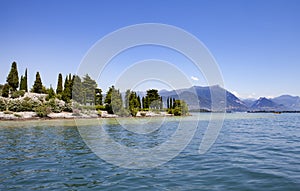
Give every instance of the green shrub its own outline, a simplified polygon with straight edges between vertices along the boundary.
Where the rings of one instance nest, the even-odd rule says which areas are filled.
[[[68,112],[72,112],[73,111],[72,104],[70,103],[65,103],[63,111]]]
[[[29,97],[26,97],[21,100],[20,99],[20,104],[18,108],[15,110],[19,112],[22,111],[35,111],[35,107],[36,108],[42,105],[42,102],[38,101],[40,100],[33,99]]]
[[[0,97],[0,111],[5,111],[7,107],[7,100],[3,99],[5,98]]]
[[[21,100],[17,99],[12,99],[8,101],[8,110],[11,111],[16,112],[20,112],[21,110],[21,106],[20,108],[21,102]]]
[[[64,109],[64,105],[62,105],[58,102],[60,101],[54,98],[50,99],[47,103],[47,104],[51,109],[51,111],[55,113],[59,113],[63,111]]]
[[[19,90],[21,91],[15,91],[11,94],[11,98],[14,98],[12,99],[22,97],[25,95],[25,91],[23,90]]]
[[[104,111],[106,109],[104,105],[96,105],[95,108],[96,110],[100,110]]]
[[[35,111],[38,117],[47,117],[47,115],[51,113],[51,108],[48,106],[44,104],[44,105],[39,106],[35,108]]]

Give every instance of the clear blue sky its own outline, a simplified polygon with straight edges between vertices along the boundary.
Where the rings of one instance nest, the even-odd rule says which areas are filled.
[[[213,55],[217,61],[223,74],[225,87],[231,91],[237,92],[241,97],[277,96],[283,94],[300,95],[300,88],[298,84],[300,80],[300,0],[281,0],[247,0],[206,1],[196,0],[182,1],[168,0],[136,0],[121,1],[107,0],[88,1],[54,0],[49,1],[31,0],[0,0],[0,61],[1,65],[0,76],[0,83],[4,84],[12,62],[17,61],[19,73],[24,73],[25,68],[28,68],[30,85],[33,83],[36,70],[41,73],[43,83],[48,87],[51,83],[55,88],[57,81],[57,76],[60,71],[64,74],[75,73],[83,57],[92,45],[105,35],[125,26],[142,23],[162,23],[177,26],[193,34],[203,42]],[[197,85],[205,85],[200,76],[195,76],[191,67],[184,70],[188,75],[201,78],[193,83]],[[102,81],[98,85],[105,90],[111,83]]]

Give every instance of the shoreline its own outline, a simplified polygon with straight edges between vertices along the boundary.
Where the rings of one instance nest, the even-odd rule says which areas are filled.
[[[152,112],[146,112],[146,115],[142,116],[143,115],[138,115],[134,117],[132,116],[125,116],[127,117],[120,116],[113,114],[107,114],[107,113],[99,115],[94,113],[90,114],[86,114],[74,115],[75,114],[71,112],[51,113],[47,115],[49,116],[45,117],[38,117],[35,112],[7,112],[9,113],[4,112],[0,112],[0,121],[14,121],[18,122],[23,121],[41,121],[62,120],[68,120],[89,119],[104,119],[125,118],[139,118],[160,117],[170,117],[174,116],[173,114],[169,114],[165,112],[160,112],[159,114]],[[189,116],[191,115],[186,115]]]

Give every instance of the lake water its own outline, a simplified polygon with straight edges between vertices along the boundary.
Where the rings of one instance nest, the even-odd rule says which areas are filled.
[[[226,115],[223,126],[216,141],[207,153],[200,155],[198,149],[208,123],[210,114],[200,114],[200,120],[194,136],[187,146],[178,156],[167,162],[153,168],[137,169],[130,169],[111,164],[100,158],[86,145],[73,121],[36,121],[14,122],[0,122],[0,190],[126,190],[240,190],[300,190],[300,114],[255,114],[234,113]],[[133,133],[123,128],[113,119],[103,119],[99,121],[113,139],[120,144],[137,149],[142,148],[151,148],[163,143],[174,133],[179,119],[171,117],[162,122],[161,118],[145,119],[123,119],[122,123],[131,125],[137,122],[146,128],[153,126],[161,127],[147,134]],[[78,123],[86,128],[94,128],[98,126],[91,120],[83,120]],[[185,121],[193,121],[198,114],[191,117],[184,117]]]

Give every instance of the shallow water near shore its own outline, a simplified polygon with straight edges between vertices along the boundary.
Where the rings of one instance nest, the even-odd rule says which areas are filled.
[[[258,114],[238,113],[226,114],[223,126],[217,140],[210,150],[202,156],[197,152],[211,114],[201,113],[186,117],[164,117],[142,118],[55,120],[13,121],[0,121],[0,191],[9,189],[22,190],[122,190],[126,189],[135,190],[260,190],[300,190],[300,114]],[[103,126],[110,136],[119,143],[134,148],[150,148],[163,143],[173,134],[180,120],[188,121],[199,120],[196,132],[193,138],[186,148],[177,156],[168,162],[153,168],[135,170],[119,167],[106,162],[93,153],[81,138],[76,125],[92,128],[99,126]],[[147,128],[156,126],[160,127],[147,134],[135,134],[123,128],[119,123],[133,127],[137,126]],[[221,119],[220,114],[213,114],[213,120]]]

